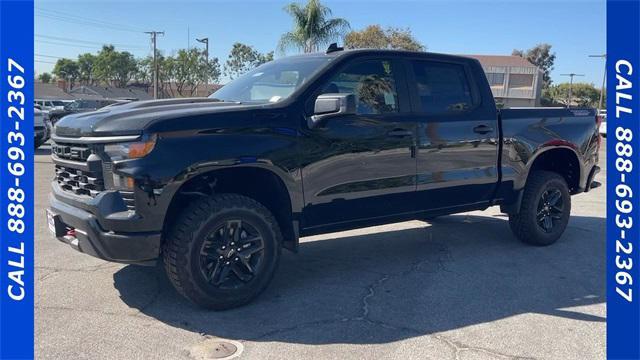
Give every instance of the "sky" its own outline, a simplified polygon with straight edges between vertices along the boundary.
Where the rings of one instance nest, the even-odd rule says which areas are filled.
[[[510,55],[513,49],[527,49],[544,42],[551,44],[557,57],[552,75],[554,83],[569,81],[563,74],[570,73],[585,74],[574,81],[592,83],[599,87],[602,81],[604,63],[602,59],[587,57],[593,54],[603,54],[606,50],[606,0],[544,1],[521,0],[501,1],[445,1],[441,0],[417,1],[399,1],[363,0],[337,1],[323,0],[324,4],[332,9],[334,17],[342,17],[349,21],[352,29],[358,30],[372,24],[410,29],[416,38],[427,47],[427,51],[440,53]],[[35,4],[35,73],[50,72],[59,57],[76,58],[78,54],[86,52],[96,53],[103,43],[114,44],[117,49],[129,51],[139,58],[152,54],[150,38],[144,31],[164,31],[165,35],[158,38],[158,48],[166,54],[171,54],[181,48],[202,47],[195,39],[206,37],[210,38],[210,56],[219,58],[222,65],[226,59],[233,43],[240,42],[253,46],[261,52],[274,51],[282,34],[291,29],[292,21],[282,8],[291,1],[258,0],[214,1],[157,1],[145,0],[123,1],[64,1],[37,0]]]

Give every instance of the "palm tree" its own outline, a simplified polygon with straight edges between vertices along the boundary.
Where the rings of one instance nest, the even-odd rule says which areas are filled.
[[[308,0],[307,4],[303,7],[300,3],[292,3],[288,5],[283,9],[294,19],[294,30],[282,35],[279,44],[279,49],[283,54],[287,48],[294,47],[306,53],[319,51],[320,46],[325,45],[335,39],[343,37],[350,27],[347,20],[340,18],[329,18],[332,12],[329,8],[321,4],[319,0]]]

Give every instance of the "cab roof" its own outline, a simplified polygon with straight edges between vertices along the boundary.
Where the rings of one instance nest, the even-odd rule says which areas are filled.
[[[406,58],[424,58],[444,60],[455,61],[466,61],[474,62],[479,60],[466,56],[454,55],[439,53],[390,49],[373,49],[369,48],[355,49],[345,49],[339,48],[326,52],[321,52],[293,55],[288,57],[292,58],[301,57],[319,57],[334,58],[356,56],[380,56]]]

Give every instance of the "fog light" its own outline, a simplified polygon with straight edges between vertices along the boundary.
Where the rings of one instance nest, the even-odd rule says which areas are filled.
[[[130,177],[123,176],[114,173],[113,176],[113,185],[115,189],[132,191],[134,188],[134,179]]]

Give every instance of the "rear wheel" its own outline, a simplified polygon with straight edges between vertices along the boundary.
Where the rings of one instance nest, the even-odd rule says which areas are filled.
[[[531,174],[524,191],[519,214],[509,214],[509,224],[515,236],[523,242],[540,246],[544,246],[552,244],[558,240],[565,230],[569,220],[571,208],[571,199],[568,187],[565,180],[558,174],[546,171],[537,171]]]
[[[190,300],[203,307],[220,310],[236,307],[247,303],[260,294],[269,283],[277,267],[281,251],[281,235],[278,224],[272,214],[261,204],[249,198],[233,194],[221,194],[198,201],[189,207],[176,222],[165,243],[163,253],[166,272],[177,291]]]

